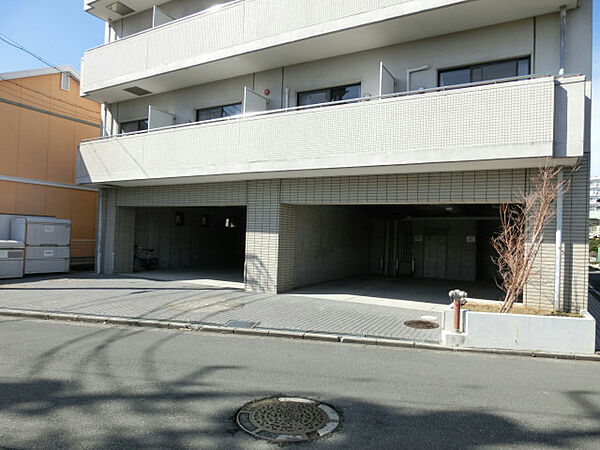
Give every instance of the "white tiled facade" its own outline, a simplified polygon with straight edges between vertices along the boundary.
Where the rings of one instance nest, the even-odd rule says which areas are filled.
[[[561,165],[568,176],[575,167],[564,203],[561,296],[561,309],[579,310],[587,307],[587,225],[589,189],[591,37],[592,1],[508,0],[502,9],[495,0],[400,0],[345,1],[331,0],[241,0],[219,7],[207,0],[175,0],[157,5],[172,22],[152,27],[154,1],[131,0],[132,13],[120,19],[106,10],[105,0],[86,1],[90,13],[107,20],[106,44],[86,52],[82,66],[82,94],[103,102],[104,137],[81,144],[77,181],[102,188],[99,268],[108,273],[133,271],[136,207],[246,207],[246,228],[244,277],[247,291],[285,292],[294,288],[298,266],[300,205],[386,208],[394,206],[496,205],[514,201],[530,188],[529,178],[544,164]],[[454,68],[469,67],[527,57],[530,76],[440,87],[440,73]],[[552,308],[554,300],[555,248],[555,221],[547,227],[537,267],[524,295],[525,304]],[[360,84],[360,98],[298,109],[298,92]],[[254,97],[253,113],[196,123],[196,110],[242,103],[248,94]],[[173,123],[158,129],[120,135],[121,124],[148,118],[149,106],[163,112]],[[567,18],[565,72],[560,74],[560,7],[564,5]],[[394,79],[391,85],[382,83],[382,66]],[[143,89],[141,97],[131,93],[129,88]]]

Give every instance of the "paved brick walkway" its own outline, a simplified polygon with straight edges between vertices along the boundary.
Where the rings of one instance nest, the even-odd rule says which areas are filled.
[[[128,277],[87,274],[77,274],[68,276],[34,277],[0,282],[0,308],[5,308],[165,320],[175,320],[193,323],[204,323],[227,325],[232,321],[256,322],[255,328],[308,331],[350,335],[385,337],[415,341],[440,342],[440,329],[422,330],[407,327],[403,324],[406,320],[417,319],[424,315],[436,317],[436,323],[440,321],[439,313],[428,310],[406,309],[398,307],[371,305],[323,299],[314,296],[261,294],[247,293],[238,289],[206,286],[178,281],[159,281]]]

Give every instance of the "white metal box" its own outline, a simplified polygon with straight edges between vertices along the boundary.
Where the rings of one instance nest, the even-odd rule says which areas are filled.
[[[24,243],[19,241],[7,240],[0,240],[0,278],[19,278],[23,276],[24,264]]]
[[[66,246],[27,246],[25,250],[25,260],[37,260],[60,259],[69,259],[70,255],[70,247]]]
[[[18,217],[11,220],[10,235],[13,240],[23,241],[28,246],[65,246],[69,245],[70,241],[71,221],[69,220],[41,217]]]
[[[25,260],[24,265],[24,273],[27,274],[52,273],[67,272],[69,271],[69,259],[36,259],[34,260]]]

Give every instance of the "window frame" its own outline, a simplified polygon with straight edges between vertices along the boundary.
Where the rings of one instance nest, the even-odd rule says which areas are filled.
[[[69,92],[70,90],[70,85],[71,77],[69,73],[65,72],[61,72],[60,87],[61,90]],[[63,86],[67,85],[66,86],[66,87]]]
[[[149,129],[149,124],[148,122],[149,118],[144,118],[140,119],[137,119],[129,120],[122,122],[119,123],[119,134],[124,134],[140,132],[141,131],[145,131]],[[136,123],[137,121],[138,126],[138,130],[134,131],[124,132],[123,129],[123,125],[134,123]],[[146,128],[140,129],[138,125],[142,122],[146,122]]]
[[[360,91],[359,96],[346,100],[351,100],[361,98],[362,94],[362,81],[353,83],[340,85],[334,85],[332,86],[296,92],[296,107],[309,107],[314,105],[330,103],[338,101],[345,101],[343,100],[331,100],[332,95],[331,94],[332,90],[337,89],[347,88],[354,87],[358,87]],[[322,91],[329,91],[329,100],[325,102],[305,105],[300,105],[300,95],[320,92]]]
[[[203,122],[211,120],[216,120],[228,117],[234,117],[243,114],[243,102],[235,102],[235,103],[219,105],[213,106],[214,107],[200,108],[195,110],[195,116],[196,122]],[[218,107],[221,111],[221,116],[217,118],[200,120],[198,117],[199,113],[203,111],[216,110]],[[224,115],[225,108],[232,107],[239,107],[240,113],[231,115]]]
[[[482,69],[487,66],[501,63],[514,62],[518,73],[519,63],[526,60],[528,62],[529,72],[527,75],[522,75],[523,76],[527,76],[532,74],[532,59],[531,55],[525,56],[515,57],[490,61],[483,63],[477,63],[452,67],[442,69],[438,69],[437,83],[438,87],[446,87],[470,83],[491,81],[495,79],[477,81],[473,81],[473,70]],[[460,70],[469,70],[470,72],[469,76],[470,80],[468,83],[460,83],[453,85],[452,84],[444,85],[441,83],[443,73],[458,71]],[[517,77],[521,75],[514,75]]]

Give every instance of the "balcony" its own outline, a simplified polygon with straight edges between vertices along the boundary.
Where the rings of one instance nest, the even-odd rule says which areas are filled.
[[[126,16],[146,10],[151,8],[155,5],[160,5],[169,1],[170,0],[124,0],[120,3],[124,3],[125,9],[121,10],[112,6],[117,0],[84,0],[84,10],[89,13],[105,21],[114,21],[119,20]]]
[[[575,164],[583,154],[585,101],[584,88],[585,78],[580,76],[557,79],[544,76],[407,93],[285,110],[254,113],[218,120],[162,128],[146,131],[85,141],[80,146],[80,159],[77,180],[81,184],[147,185],[287,177],[474,170],[537,167],[550,157],[565,165]]]
[[[82,76],[81,93],[95,100],[111,103],[136,97],[123,89],[136,86],[154,94],[251,73],[425,38],[555,12],[564,4],[571,8],[577,7],[577,0],[383,0],[358,1],[336,0],[298,0],[291,3],[286,0],[238,0],[186,17],[182,18],[87,51],[82,61]]]

